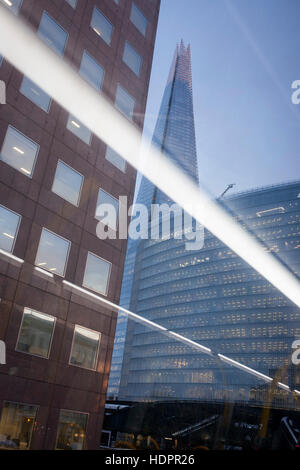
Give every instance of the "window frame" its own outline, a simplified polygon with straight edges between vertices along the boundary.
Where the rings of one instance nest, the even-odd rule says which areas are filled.
[[[59,412],[58,419],[56,427],[56,437],[54,450],[62,450],[58,448],[57,447],[58,437],[59,437],[58,433],[59,429],[60,419],[61,412],[66,412],[71,413],[82,414],[87,416],[86,424],[85,435],[83,442],[83,449],[81,450],[84,450],[85,445],[86,441],[86,437],[88,425],[90,414],[90,412],[85,412],[74,410],[63,408],[59,408]]]
[[[97,372],[97,368],[98,364],[100,347],[102,337],[102,333],[95,330],[93,330],[82,325],[76,324],[74,324],[73,335],[72,340],[69,357],[68,365],[95,372]],[[72,353],[75,340],[76,327],[78,327],[86,330],[91,332],[99,334],[99,337],[95,359],[95,366],[94,368],[86,367],[75,364],[74,365],[71,361]]]
[[[21,215],[14,211],[8,208],[2,204],[0,202],[0,207],[1,207],[11,212],[19,217],[18,224],[16,230],[14,239],[11,251],[3,250],[1,247],[0,249],[4,251],[5,252],[13,254],[13,253],[15,246],[16,241],[18,236],[20,226],[22,218],[22,215]]]
[[[82,287],[83,287],[91,291],[106,297],[108,296],[109,287],[110,283],[110,279],[112,270],[112,262],[109,261],[99,256],[92,252],[88,251],[87,254],[85,265],[84,274],[83,273]],[[105,293],[103,293],[94,289],[92,289],[85,284],[84,281],[87,267],[89,254],[99,259],[100,259],[109,264],[109,271],[107,279],[106,289]]]
[[[76,207],[79,207],[80,203],[84,181],[84,175],[83,175],[59,158],[58,158],[55,172],[51,189],[51,191],[59,197],[68,202]],[[77,204],[74,204],[74,202],[72,202],[59,194],[53,190],[53,188],[57,172],[59,164],[60,163],[61,163],[76,173],[82,177],[81,185],[80,188],[78,196],[78,200]]]
[[[62,278],[65,278],[66,271],[70,252],[71,248],[72,242],[64,237],[43,226],[42,227],[41,234],[39,240],[34,263],[34,266],[51,273],[52,274],[58,276]],[[63,275],[49,270],[42,266],[38,266],[36,263],[37,256],[42,236],[44,230],[68,242],[68,250],[65,263]]]

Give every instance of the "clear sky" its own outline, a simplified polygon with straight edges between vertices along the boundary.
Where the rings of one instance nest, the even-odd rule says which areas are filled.
[[[176,44],[183,38],[184,42],[191,43],[195,123],[200,180],[202,184],[214,194],[219,195],[229,183],[236,183],[235,191],[300,179],[300,105],[293,105],[291,101],[292,90],[291,85],[293,81],[300,78],[300,0],[161,0],[161,6],[145,124],[146,133],[152,134]]]

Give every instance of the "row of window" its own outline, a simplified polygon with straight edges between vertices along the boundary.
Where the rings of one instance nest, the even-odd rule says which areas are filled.
[[[52,232],[43,227],[35,260],[35,265],[40,269],[48,271],[51,273],[64,277],[71,245],[70,241]],[[108,261],[90,252],[88,252],[83,280],[83,286],[87,288],[103,295],[107,295],[111,270],[111,263]],[[12,252],[18,232],[21,219],[20,215],[0,205],[0,249],[8,252]]]

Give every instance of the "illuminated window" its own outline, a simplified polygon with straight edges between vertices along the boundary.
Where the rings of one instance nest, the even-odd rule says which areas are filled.
[[[13,250],[18,231],[21,219],[21,216],[10,210],[0,205],[0,249],[4,250],[8,252],[12,252]]]
[[[130,17],[131,22],[135,25],[138,30],[145,36],[146,36],[148,21],[136,5],[133,2]]]
[[[89,145],[91,141],[92,134],[90,130],[80,122],[77,118],[70,114],[68,120],[67,125],[67,129],[69,130],[80,139],[84,142]]]
[[[22,0],[0,0],[0,2],[6,6],[16,15],[17,15],[20,9],[22,2]]]
[[[79,173],[60,160],[58,162],[54,180],[52,188],[52,191],[66,200],[75,205],[78,206],[84,177]]]
[[[111,268],[111,263],[101,258],[94,254],[89,252],[87,258],[86,265],[83,282],[83,286],[94,291],[104,295],[108,294],[107,293],[108,287]]]
[[[104,190],[100,189],[98,193],[97,205],[96,208],[95,216],[98,220],[102,220],[99,214],[99,208],[98,210],[99,205],[104,204],[108,204],[112,206],[114,208],[115,212],[116,218],[114,218],[107,223],[108,226],[114,230],[117,230],[117,223],[119,207],[119,201]]]
[[[64,276],[71,243],[67,240],[56,234],[44,228],[43,228],[35,261],[35,265],[52,273],[57,275]]]
[[[80,367],[88,369],[95,370],[97,365],[98,354],[101,336],[100,332],[93,331],[78,325],[75,325],[73,340],[70,358],[70,364]]]
[[[56,52],[60,55],[63,55],[68,35],[66,31],[58,24],[44,11],[42,17],[38,30],[38,34],[43,41]]]
[[[1,415],[0,428],[0,447],[10,449],[18,449],[22,450],[29,449],[31,441],[33,428],[35,423],[38,407],[30,405],[11,402],[4,401]]]
[[[2,148],[1,152],[0,159],[6,163],[19,171],[25,175],[31,177],[33,173],[36,160],[39,150],[39,145],[34,142],[15,129],[11,126],[8,126],[4,142]]]
[[[91,21],[91,27],[96,33],[98,35],[110,46],[113,29],[113,27],[109,20],[95,7],[94,8],[93,13]]]
[[[84,446],[86,431],[88,416],[88,414],[71,411],[61,410],[60,412],[57,435],[56,449],[61,450],[82,450]]]
[[[116,95],[115,102],[115,106],[125,115],[130,119],[132,119],[135,105],[135,101],[133,97],[120,85],[118,85]]]
[[[134,73],[138,76],[140,75],[140,71],[142,62],[142,58],[141,57],[126,40],[125,45],[123,57],[123,60]]]
[[[51,101],[51,97],[47,94],[33,82],[28,78],[25,75],[24,77],[20,88],[20,92],[35,104],[40,107],[40,108],[46,112],[48,112],[50,107]]]
[[[81,63],[80,72],[81,76],[86,79],[89,83],[99,90],[101,89],[104,75],[104,71],[103,67],[99,64],[88,54],[85,49],[82,59]]]
[[[28,308],[24,308],[23,317],[16,348],[16,350],[22,352],[46,358],[50,357],[49,356],[51,344],[55,323],[55,317],[50,316],[43,313],[37,312]]]

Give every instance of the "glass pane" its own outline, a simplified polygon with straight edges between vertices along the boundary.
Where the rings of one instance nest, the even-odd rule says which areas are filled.
[[[112,34],[113,28],[112,24],[108,21],[106,17],[95,7],[94,8],[93,13],[91,21],[91,26],[94,31],[110,46]]]
[[[80,72],[81,76],[84,78],[97,89],[100,90],[101,88],[104,75],[104,71],[103,67],[99,64],[85,51],[84,52],[81,63]]]
[[[19,351],[47,358],[49,357],[51,341],[55,323],[55,318],[27,308],[25,308],[16,349]]]
[[[73,8],[75,9],[77,5],[77,0],[66,0],[69,5]]]
[[[118,109],[130,119],[132,119],[135,104],[135,100],[134,99],[124,88],[119,85],[118,86],[115,100],[115,104]]]
[[[1,4],[2,3],[10,9],[13,13],[17,15],[21,6],[22,2],[22,0],[0,0]]]
[[[60,414],[58,427],[56,449],[63,450],[83,450],[84,444],[86,430],[88,415],[83,413],[79,413],[70,411],[61,410]]]
[[[0,56],[0,65],[1,67],[3,61],[3,57],[1,54]]]
[[[16,238],[20,221],[21,220],[21,216],[11,211],[0,205],[0,249],[4,250],[8,252],[12,252]]]
[[[134,3],[133,2],[131,12],[130,19],[132,22],[141,33],[145,36],[146,36],[147,26],[148,22],[144,15],[142,13]]]
[[[100,333],[96,332],[90,330],[76,325],[75,327],[74,336],[71,354],[70,361],[71,364],[85,368],[91,369],[95,370],[96,366],[100,337]]]
[[[123,56],[123,60],[134,73],[139,77],[142,60],[141,57],[132,47],[128,42],[126,42]]]
[[[29,449],[30,445],[33,428],[35,422],[37,410],[37,406],[8,402],[4,402],[3,405],[0,424],[0,448],[9,449],[18,449],[22,450]]]
[[[115,217],[112,217],[110,221],[106,224],[114,230],[118,229],[116,228],[118,216],[119,206],[119,201],[115,198],[106,192],[104,190],[100,189],[98,195],[96,210],[95,216],[99,221],[103,218],[100,216],[101,212],[99,212],[99,205],[104,204],[108,204],[112,206],[112,210],[114,210]],[[109,215],[105,215],[105,219],[107,219]]]
[[[126,161],[115,151],[111,148],[112,147],[107,146],[106,153],[106,159],[112,163],[112,164],[123,172],[125,172],[126,168]]]
[[[73,204],[77,206],[79,202],[82,184],[83,184],[83,176],[61,161],[58,161],[58,163],[54,180],[52,191]]]
[[[35,262],[36,266],[40,267],[58,275],[64,276],[70,245],[69,241],[51,232],[46,229],[43,229]]]
[[[6,135],[1,152],[0,159],[21,172],[27,176],[32,176],[34,168],[37,155],[39,150],[39,146],[31,140],[15,129],[9,125]]]
[[[48,112],[50,105],[51,101],[51,97],[47,94],[33,82],[28,78],[24,76],[20,89],[20,92],[30,100],[42,109],[47,112]]]
[[[106,261],[91,253],[88,253],[85,272],[83,282],[83,286],[100,293],[106,295],[108,284],[111,265],[110,263]]]
[[[69,130],[88,145],[90,144],[92,134],[90,130],[79,121],[75,116],[71,115],[70,114],[68,120],[67,125],[67,129]]]
[[[59,25],[44,11],[42,17],[38,30],[38,34],[44,42],[48,45],[59,54],[63,55],[64,50],[67,38],[67,34],[65,30]]]

